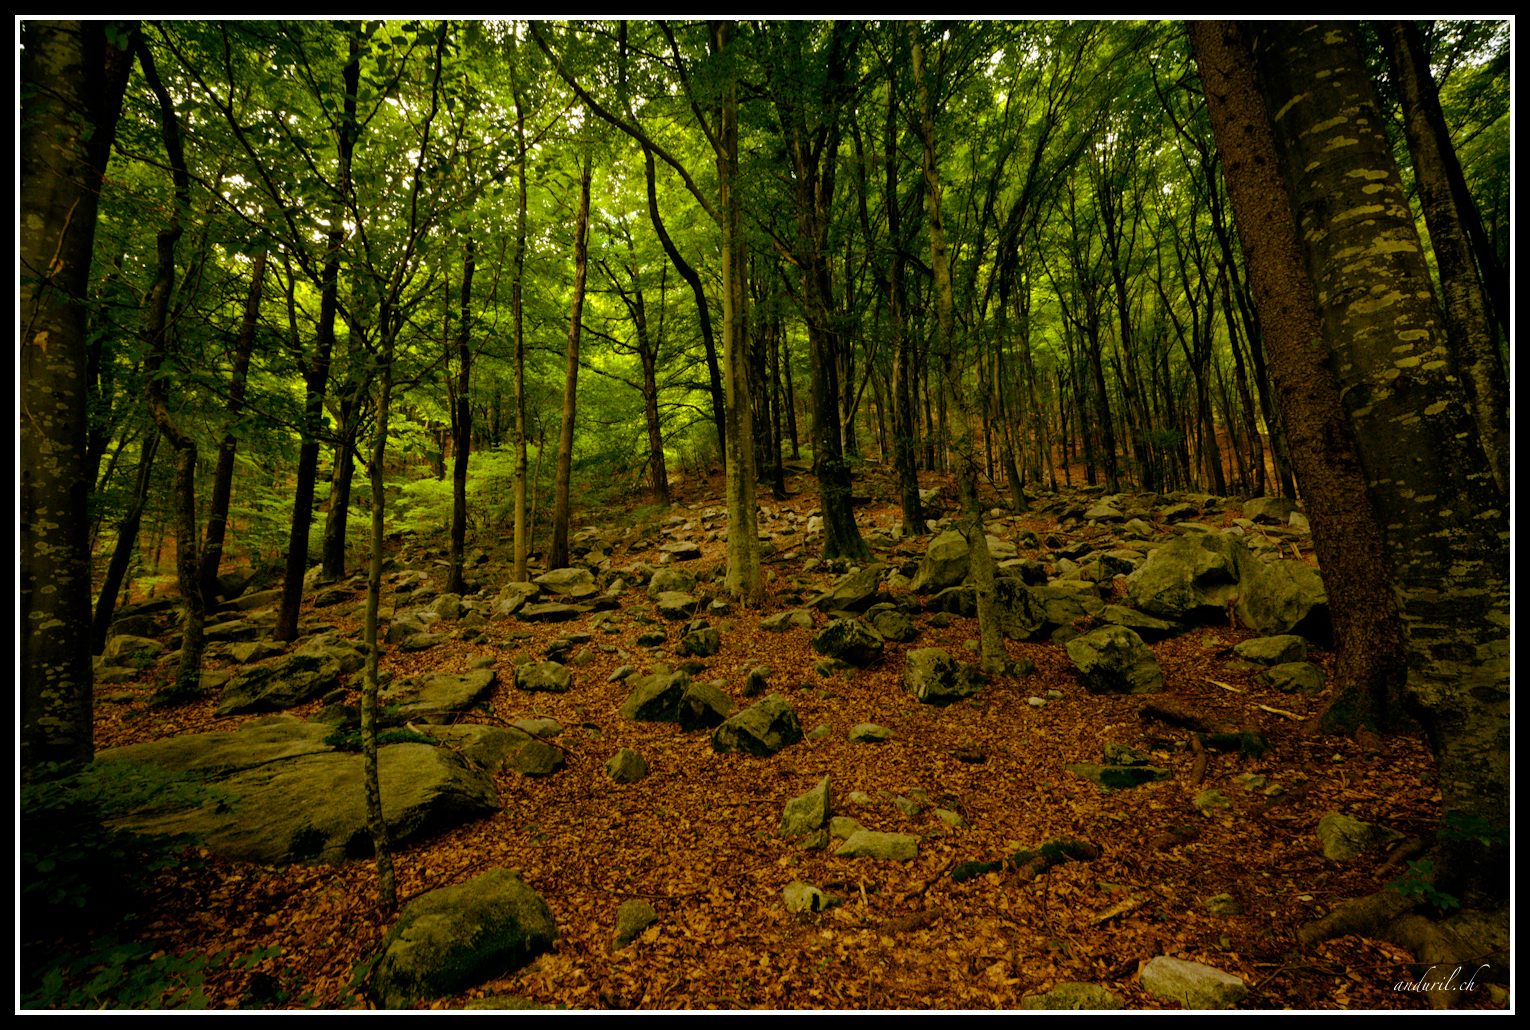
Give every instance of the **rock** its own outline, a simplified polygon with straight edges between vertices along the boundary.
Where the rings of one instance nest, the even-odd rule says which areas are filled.
[[[1329,812],[1320,819],[1316,832],[1321,843],[1324,857],[1336,861],[1349,861],[1355,859],[1369,847],[1399,839],[1402,835],[1392,830],[1335,812]]]
[[[523,664],[515,670],[515,686],[522,691],[565,693],[572,687],[571,674],[565,666],[554,661],[536,661]]]
[[[1273,688],[1286,693],[1295,692],[1311,695],[1321,693],[1325,679],[1323,672],[1318,666],[1305,662],[1288,662],[1273,666],[1265,672],[1264,678]]]
[[[558,568],[535,577],[531,580],[546,593],[556,596],[579,598],[594,596],[599,591],[593,575],[588,569],[578,568]]]
[[[615,932],[612,946],[613,950],[626,946],[634,940],[648,927],[658,921],[658,914],[650,903],[641,899],[628,899],[619,906],[616,917]]]
[[[935,536],[931,541],[914,579],[913,590],[922,593],[932,593],[960,584],[967,576],[970,559],[970,549],[964,536],[956,530],[947,530]]]
[[[897,642],[911,642],[917,635],[917,630],[909,615],[889,604],[880,604],[872,607],[865,616],[865,621],[885,640]]]
[[[737,705],[720,688],[710,683],[691,682],[685,688],[679,703],[676,719],[681,728],[688,731],[718,726],[737,711]]]
[[[1103,749],[1106,762],[1115,765],[1145,765],[1149,763],[1150,755],[1129,746],[1117,743],[1107,743]]]
[[[861,823],[853,818],[846,816],[830,816],[828,827],[831,836],[836,839],[845,840],[864,829]]]
[[[252,619],[240,619],[220,622],[206,627],[204,631],[204,637],[207,643],[242,641],[252,641],[266,634],[269,626],[268,621]]]
[[[803,881],[793,881],[783,888],[781,894],[788,912],[795,914],[820,912],[838,903],[838,899],[825,893],[818,888]]]
[[[506,616],[514,614],[530,600],[540,595],[540,588],[530,582],[510,582],[505,584],[493,602],[494,613],[499,616]]]
[[[532,622],[554,622],[567,621],[594,610],[590,605],[567,604],[560,602],[544,602],[523,605],[516,614],[520,620]]]
[[[1243,505],[1243,516],[1253,522],[1268,525],[1285,525],[1296,509],[1295,500],[1285,497],[1262,496],[1248,499]]]
[[[825,776],[815,787],[803,794],[788,801],[784,809],[779,829],[780,836],[790,838],[800,837],[824,826],[830,814],[832,800],[829,776]]]
[[[843,611],[864,611],[874,603],[879,587],[880,566],[872,565],[846,575],[836,582],[833,587],[819,595],[809,602],[810,606],[824,612]]]
[[[1181,502],[1166,505],[1159,513],[1160,520],[1165,523],[1174,523],[1193,518],[1200,514],[1200,509],[1193,505]]]
[[[907,654],[903,683],[904,690],[923,703],[939,705],[949,704],[976,694],[982,684],[974,672],[964,667],[942,648],[911,649]]]
[[[422,725],[422,731],[438,739],[465,758],[492,773],[508,768],[525,776],[534,777],[547,776],[563,767],[566,759],[562,751],[518,727],[499,727],[465,723],[453,725]]]
[[[647,762],[637,752],[627,748],[621,748],[614,756],[605,763],[605,772],[615,783],[628,784],[636,782],[646,776],[648,772]]]
[[[1244,909],[1231,893],[1219,893],[1204,900],[1204,906],[1211,915],[1222,917],[1228,917],[1241,915]]]
[[[343,675],[361,671],[365,665],[365,655],[361,649],[334,633],[325,633],[308,639],[299,646],[294,653],[301,654],[310,654],[332,658],[339,663]]]
[[[462,674],[436,673],[417,679],[411,678],[395,683],[381,692],[380,703],[397,707],[396,721],[400,723],[406,720],[461,711],[471,708],[484,700],[496,682],[496,672],[491,669],[481,669]]]
[[[1152,652],[1134,631],[1120,626],[1105,626],[1068,641],[1066,647],[1069,656],[1080,673],[1086,689],[1095,694],[1134,694],[1160,691],[1165,687],[1162,673]]]
[[[849,731],[848,740],[853,743],[880,743],[890,739],[894,736],[894,732],[888,728],[872,723],[862,723],[855,726]]]
[[[678,720],[679,708],[686,689],[690,684],[690,676],[683,671],[669,672],[654,673],[636,680],[631,691],[619,710],[622,717],[637,721],[674,722]]]
[[[673,561],[693,560],[701,557],[701,551],[698,545],[691,541],[676,541],[661,545],[659,549],[663,555]]]
[[[1292,662],[1303,662],[1307,656],[1307,644],[1305,639],[1297,635],[1287,634],[1283,635],[1252,638],[1235,646],[1234,653],[1243,660],[1264,666],[1270,666]]]
[[[712,736],[713,750],[720,753],[743,752],[758,756],[768,756],[788,745],[802,740],[802,732],[795,713],[787,703],[777,695],[772,695],[730,717],[715,730]]]
[[[367,828],[361,754],[315,751],[314,734],[326,734],[329,728],[287,719],[273,726],[263,720],[233,733],[196,734],[102,752],[98,761],[143,761],[208,776],[213,795],[188,802],[186,806],[140,811],[111,821],[115,827],[145,834],[195,834],[210,851],[232,859],[268,864],[314,861],[337,863],[371,854],[371,838]],[[395,844],[423,837],[498,810],[490,774],[471,767],[451,750],[416,742],[379,747],[379,776],[383,785],[383,815]],[[206,738],[238,738],[251,732],[254,749],[239,748],[239,742]],[[243,767],[227,770],[229,760],[238,760]]]
[[[512,871],[493,868],[467,882],[427,892],[406,904],[384,940],[381,957],[372,971],[372,990],[381,1008],[402,1009],[420,1001],[455,994],[491,978],[508,974],[550,948],[558,933],[546,902]]]
[[[340,663],[331,657],[309,654],[295,653],[289,656],[261,664],[242,668],[224,688],[215,714],[221,716],[286,709],[316,698],[338,686],[341,673]]]
[[[1267,635],[1299,634],[1310,639],[1326,642],[1331,640],[1332,634],[1326,591],[1319,572],[1304,563],[1292,560],[1282,560],[1273,562],[1251,561],[1244,574],[1236,612],[1243,624],[1259,633]]]
[[[954,810],[942,808],[935,808],[934,813],[941,822],[952,829],[961,829],[966,827],[967,823],[963,816]]]
[[[655,600],[662,594],[667,592],[690,593],[695,589],[697,582],[695,575],[686,569],[673,566],[665,566],[655,571],[649,581],[646,592],[648,597]]]
[[[917,858],[918,840],[917,835],[860,830],[849,837],[835,852],[838,857],[869,858],[902,861],[909,861]]]
[[[1096,617],[1099,621],[1108,625],[1123,626],[1136,632],[1145,643],[1164,639],[1182,632],[1184,627],[1178,624],[1121,605],[1105,604]]]
[[[1065,765],[1065,769],[1107,790],[1129,789],[1146,783],[1171,779],[1173,774],[1171,770],[1150,765],[1104,765],[1093,763],[1072,763]]]
[[[655,600],[659,614],[667,619],[678,621],[690,619],[696,612],[701,601],[690,593],[677,591],[665,591],[658,594]]]
[[[682,637],[677,648],[677,653],[682,656],[709,657],[716,655],[721,648],[721,636],[719,630],[701,623],[686,632]]]
[[[765,692],[768,687],[767,679],[771,669],[767,666],[756,666],[748,671],[742,693],[747,697],[756,697]]]
[[[1123,1007],[1120,999],[1108,989],[1095,984],[1079,982],[1064,982],[1056,985],[1050,991],[1021,998],[1021,1010],[1087,1011],[1110,1011],[1119,1010]]]
[[[236,662],[242,665],[258,662],[284,654],[282,646],[265,641],[251,641],[230,644],[227,648],[227,654]]]
[[[1223,792],[1215,788],[1206,788],[1196,794],[1192,801],[1192,806],[1204,816],[1210,817],[1222,812],[1226,812],[1232,808],[1232,802]]]
[[[793,628],[812,629],[814,623],[811,613],[802,609],[797,609],[777,613],[763,618],[760,624],[761,628],[770,632],[784,632]]]
[[[562,725],[552,718],[541,717],[517,720],[513,724],[513,726],[534,737],[545,739],[559,736],[562,732]]]
[[[441,620],[454,621],[461,619],[465,611],[462,602],[461,595],[453,593],[440,594],[433,603],[429,606],[429,610],[436,614]]]
[[[1209,532],[1178,537],[1152,551],[1143,565],[1127,578],[1128,599],[1133,606],[1152,615],[1171,620],[1202,622],[1226,620],[1229,608],[1239,599],[1239,580],[1244,565],[1253,561],[1244,545],[1235,537],[1223,533]]]
[[[812,638],[812,648],[821,654],[861,667],[869,665],[881,657],[885,646],[882,638],[869,626],[857,619],[834,619]]]
[[[1156,998],[1179,1003],[1187,1009],[1198,1010],[1230,1009],[1247,995],[1248,989],[1241,979],[1209,966],[1166,956],[1157,956],[1142,968],[1140,976],[1142,986]]]
[[[1085,511],[1083,516],[1086,520],[1098,522],[1121,522],[1125,517],[1116,507],[1105,501],[1099,501]]]

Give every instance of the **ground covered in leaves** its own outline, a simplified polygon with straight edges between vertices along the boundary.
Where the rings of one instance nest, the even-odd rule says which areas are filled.
[[[1174,701],[1264,732],[1272,747],[1259,757],[1208,751],[1203,772],[1187,731],[1138,714],[1145,698],[1088,694],[1061,645],[1008,643],[1010,657],[1031,662],[1033,674],[992,680],[973,700],[941,709],[920,704],[900,689],[906,649],[940,645],[975,662],[976,621],[962,617],[936,628],[920,613],[918,641],[893,645],[873,668],[819,675],[807,631],[763,632],[759,617],[796,606],[835,578],[806,543],[767,560],[770,598],[764,609],[721,616],[722,648],[696,680],[722,679],[736,700],[747,671],[763,664],[806,730],[829,729],[768,759],[712,752],[708,734],[618,717],[628,686],[608,678],[622,664],[646,671],[661,657],[633,643],[653,605],[629,589],[613,633],[591,627],[603,614],[552,626],[493,619],[484,644],[455,640],[419,653],[386,652],[382,666],[396,675],[467,670],[474,659],[494,657],[499,676],[490,723],[545,716],[559,720],[566,767],[545,779],[499,776],[500,813],[397,852],[402,900],[497,867],[516,868],[549,905],[561,934],[553,951],[514,973],[437,1004],[441,1009],[528,1002],[579,1009],[1009,1009],[1063,981],[1090,981],[1116,993],[1128,1008],[1166,1008],[1139,985],[1140,966],[1159,954],[1191,959],[1239,976],[1251,987],[1242,1008],[1425,1008],[1423,995],[1392,989],[1412,977],[1408,957],[1387,944],[1347,936],[1303,953],[1295,930],[1342,900],[1373,892],[1407,871],[1380,849],[1348,864],[1324,860],[1315,833],[1320,816],[1334,810],[1426,838],[1439,816],[1427,747],[1417,734],[1349,739],[1319,736],[1311,727],[1326,697],[1276,694],[1253,674],[1225,665],[1248,630],[1210,626],[1152,645]],[[377,909],[373,864],[265,868],[188,852],[181,867],[154,875],[148,940],[169,954],[225,950],[257,958],[208,970],[204,990],[215,1007],[362,1007],[367,966],[391,919]],[[777,834],[783,806],[828,775],[835,811],[874,829],[919,834],[919,856],[909,863],[836,857],[832,850],[805,851]],[[213,700],[167,709],[150,707],[152,668],[141,683],[103,688],[116,700],[98,704],[97,748],[238,725],[243,719],[213,719]],[[1110,794],[1063,769],[1068,762],[1099,762],[1108,744],[1129,745],[1174,771],[1176,778]],[[551,638],[588,630],[568,694],[525,694],[510,686],[517,661],[540,656]],[[990,861],[1064,836],[1094,845],[1100,857],[1042,871],[1003,867],[958,883],[950,874],[961,862]],[[634,897],[650,902],[660,918],[627,947],[612,950],[616,908]],[[780,891],[800,879],[841,900],[818,914],[788,914]],[[621,746],[643,754],[650,773],[630,786],[611,782],[603,765]],[[817,501],[810,478],[799,476],[789,500],[761,505],[809,516]],[[897,509],[877,499],[857,510],[863,529],[897,527]],[[1207,786],[1222,789],[1232,805],[1208,817],[1190,803]],[[852,744],[847,731],[865,721],[891,728],[890,741]],[[1045,519],[1016,515],[989,532],[1056,531]],[[923,539],[877,555],[896,564],[918,559]],[[314,616],[360,636],[355,618],[328,608]],[[720,567],[723,543],[711,540],[692,570]],[[717,504],[701,483],[687,513]],[[612,562],[658,561],[658,553],[633,550]],[[936,817],[936,807],[960,814],[958,828]]]

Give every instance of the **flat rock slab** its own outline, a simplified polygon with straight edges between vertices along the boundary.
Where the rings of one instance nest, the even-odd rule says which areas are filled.
[[[415,679],[405,680],[391,686],[380,694],[380,704],[397,705],[401,719],[466,710],[481,702],[495,685],[496,673],[491,669],[478,669],[464,674],[438,673]]]
[[[1247,995],[1248,989],[1241,979],[1210,966],[1166,956],[1160,956],[1153,959],[1142,968],[1140,979],[1144,989],[1159,999],[1177,1002],[1189,1010],[1216,1010],[1232,1008]]]
[[[307,722],[287,715],[272,715],[246,723],[235,732],[213,732],[175,736],[155,741],[103,750],[97,753],[96,760],[101,762],[124,761],[154,765],[169,772],[219,776],[283,760],[332,751],[323,741],[333,731],[330,726]]]
[[[438,739],[473,763],[492,773],[508,768],[530,777],[546,776],[563,767],[566,761],[562,750],[539,739],[528,731],[516,726],[502,727],[463,723],[450,726],[421,726],[422,731]]]
[[[1119,1010],[1123,1007],[1120,998],[1101,985],[1079,982],[1066,982],[1058,984],[1047,992],[1022,998],[1020,1007],[1024,1010],[1081,1011],[1110,1011]]]
[[[594,610],[592,606],[557,602],[542,602],[544,603],[525,604],[516,612],[516,616],[523,621],[542,622],[568,621]]]
[[[427,892],[405,905],[396,924],[388,932],[372,980],[372,990],[382,1008],[402,1009],[420,1001],[449,995],[517,969],[551,947],[558,931],[546,902],[511,870],[492,869],[467,882]]]
[[[565,666],[555,661],[528,662],[516,669],[515,684],[518,689],[530,692],[548,692],[561,693],[566,692],[572,687],[571,675]]]
[[[285,741],[279,726],[256,733],[243,749],[204,738],[243,736],[239,734],[201,734],[102,752],[99,761],[132,760],[157,764],[162,754],[166,768],[205,773],[209,792],[187,807],[140,811],[113,821],[114,827],[147,834],[195,834],[208,849],[227,858],[271,864],[315,861],[334,863],[371,854],[372,847],[366,821],[362,755],[315,749],[314,732],[327,730],[288,720],[303,729],[291,728]],[[385,819],[394,843],[427,836],[497,810],[497,798],[489,774],[473,767],[450,749],[409,742],[379,748],[379,774]],[[201,757],[191,752],[198,746],[207,749]]]
[[[309,653],[296,653],[286,657],[242,668],[224,688],[216,714],[222,716],[290,708],[327,693],[338,686],[342,672],[340,663],[330,656]]]
[[[901,861],[910,861],[917,857],[919,839],[916,835],[865,830],[861,830],[852,834],[834,854],[841,857],[872,858]]]

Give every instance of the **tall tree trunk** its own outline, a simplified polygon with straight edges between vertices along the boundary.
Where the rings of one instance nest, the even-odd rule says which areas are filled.
[[[744,605],[755,606],[763,600],[753,461],[753,437],[741,309],[745,298],[742,205],[737,188],[739,118],[737,72],[730,49],[734,26],[729,22],[711,23],[711,50],[726,66],[718,113],[718,128],[715,144],[719,189],[718,211],[721,218],[721,257],[724,335],[725,433],[727,457],[725,472],[726,503],[729,520],[725,588]]]
[[[512,260],[512,277],[511,281],[514,395],[514,449],[515,455],[512,581],[522,582],[528,580],[528,550],[529,536],[527,502],[527,430],[524,373],[524,275],[527,229],[528,188],[526,163],[527,143],[524,130],[525,112],[519,79],[513,85],[515,108],[517,202],[515,243]]]
[[[582,160],[580,183],[580,198],[576,218],[574,248],[574,264],[575,276],[570,310],[561,427],[556,471],[552,542],[548,562],[549,569],[566,567],[569,561],[570,482],[577,394],[578,363],[587,270],[587,240],[592,169],[592,154],[587,148]]]
[[[1465,226],[1469,221],[1478,222],[1475,206],[1466,198],[1470,211],[1463,211],[1451,183],[1462,175],[1444,120],[1419,27],[1410,22],[1388,22],[1378,26],[1394,85],[1402,100],[1405,130],[1418,192],[1442,288],[1444,318],[1450,349],[1469,387],[1479,436],[1499,491],[1507,498],[1509,485],[1509,454],[1508,385],[1485,293]]]
[[[87,461],[86,297],[101,185],[112,145],[131,62],[131,41],[137,26],[100,22],[23,22],[21,31],[20,232],[20,474],[21,770],[27,778],[44,762],[88,762],[93,754],[89,524],[87,497],[91,479]]]
[[[250,285],[235,349],[234,362],[226,410],[229,425],[220,444],[211,495],[211,510],[208,521],[201,563],[200,578],[204,598],[210,600],[218,595],[217,581],[226,534],[238,440],[233,430],[243,411],[248,368],[254,345],[268,252],[263,246],[256,256],[250,272]]]
[[[133,495],[127,509],[118,525],[116,540],[94,611],[90,629],[90,648],[92,654],[99,654],[103,651],[114,614],[119,592],[124,581],[132,554],[136,547],[143,512],[148,495],[154,458],[157,451],[160,435],[157,430],[147,433],[142,445]]]
[[[322,554],[322,579],[331,582],[344,578],[346,565],[349,509],[354,475],[359,426],[355,424],[358,418],[358,386],[352,382],[340,387],[337,410],[335,458],[323,535]]]
[[[328,383],[338,310],[341,252],[345,239],[346,201],[350,193],[352,160],[359,131],[356,115],[360,73],[359,23],[351,32],[348,42],[348,59],[342,73],[343,90],[342,113],[337,125],[337,175],[331,213],[332,227],[326,238],[326,254],[321,273],[319,319],[316,327],[314,351],[305,372],[305,406],[295,483],[292,520],[288,543],[282,596],[272,637],[285,643],[297,639],[304,576],[307,570],[309,543],[325,395]]]
[[[452,413],[453,463],[452,486],[453,505],[450,531],[448,592],[462,594],[467,592],[463,572],[466,526],[466,485],[471,447],[472,423],[470,396],[472,351],[471,344],[471,295],[474,270],[475,245],[471,236],[466,243],[456,339],[458,376]]]

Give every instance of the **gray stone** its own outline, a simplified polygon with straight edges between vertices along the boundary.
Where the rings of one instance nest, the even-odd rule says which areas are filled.
[[[849,732],[848,738],[851,743],[880,743],[890,739],[894,736],[894,732],[888,728],[872,723],[861,723],[853,727]]]
[[[563,728],[557,720],[545,717],[516,720],[512,725],[532,736],[545,739],[559,736],[562,732]]]
[[[1296,508],[1295,500],[1285,497],[1262,496],[1248,499],[1243,505],[1243,516],[1253,522],[1268,525],[1285,525]]]
[[[1264,674],[1266,681],[1277,690],[1288,693],[1293,692],[1311,695],[1321,693],[1324,683],[1324,674],[1318,666],[1305,662],[1288,662],[1270,667]]]
[[[628,899],[619,906],[616,917],[615,933],[612,946],[614,950],[628,945],[646,929],[658,920],[658,914],[650,903],[641,899]]]
[[[782,889],[782,897],[788,912],[795,914],[820,912],[838,903],[838,899],[803,881],[793,881]]]
[[[462,674],[440,673],[404,680],[389,686],[380,695],[380,703],[398,707],[398,721],[462,711],[483,702],[496,683],[496,672],[491,669],[481,669]]]
[[[1306,661],[1307,653],[1307,644],[1305,639],[1297,635],[1288,634],[1284,635],[1259,637],[1242,642],[1234,647],[1234,653],[1246,661],[1265,666],[1272,666],[1285,663]]]
[[[207,643],[242,641],[252,641],[267,634],[269,623],[255,619],[241,619],[221,622],[205,627],[204,636]]]
[[[1332,633],[1326,591],[1319,572],[1304,563],[1292,560],[1281,560],[1273,562],[1251,561],[1244,574],[1236,612],[1244,625],[1264,635],[1300,634],[1311,639],[1327,641]]]
[[[939,820],[947,826],[953,829],[961,829],[966,827],[967,823],[963,816],[954,810],[942,808],[935,808],[934,813]]]
[[[1148,765],[1105,765],[1094,763],[1071,763],[1064,766],[1066,770],[1091,782],[1106,790],[1130,789],[1146,783],[1171,779],[1173,774],[1170,769]]]
[[[1161,691],[1164,686],[1162,673],[1152,652],[1134,631],[1121,626],[1105,626],[1067,641],[1066,650],[1081,675],[1086,689],[1095,694],[1134,694]]]
[[[923,703],[943,705],[967,698],[977,693],[981,683],[972,671],[963,666],[942,648],[922,648],[907,651],[903,684],[904,690]]]
[[[506,616],[514,614],[530,600],[540,595],[540,589],[534,583],[513,581],[505,584],[493,603],[494,613],[499,616]]]
[[[1095,984],[1080,982],[1064,982],[1056,985],[1050,991],[1021,998],[1021,1010],[1086,1011],[1113,1011],[1122,1009],[1123,1005],[1120,998],[1104,987]]]
[[[627,748],[621,748],[614,756],[605,763],[605,771],[614,782],[622,784],[634,783],[646,776],[648,772],[647,762],[637,752]]]
[[[677,621],[689,619],[694,615],[699,604],[699,599],[687,592],[675,591],[665,591],[658,594],[655,600],[659,614],[665,618]]]
[[[768,688],[767,679],[771,671],[768,666],[756,666],[748,671],[742,693],[747,697],[755,697],[764,693]]]
[[[593,610],[592,606],[557,602],[543,602],[523,605],[516,613],[517,618],[530,622],[552,622],[569,621]]]
[[[671,560],[678,561],[693,560],[701,557],[701,551],[698,545],[691,541],[676,541],[661,545],[660,551]]]
[[[1204,906],[1211,915],[1222,917],[1229,917],[1243,914],[1243,907],[1231,893],[1219,893],[1204,900]]]
[[[280,646],[269,641],[258,641],[239,642],[228,645],[226,652],[234,661],[242,665],[254,663],[283,654],[285,650]]]
[[[1329,812],[1320,819],[1316,832],[1322,847],[1324,857],[1336,861],[1351,861],[1372,846],[1400,839],[1402,835],[1390,829],[1366,822],[1335,812]]]
[[[811,613],[802,609],[796,609],[777,613],[764,617],[760,624],[761,628],[770,632],[784,632],[792,628],[811,629],[814,625]]]
[[[721,635],[717,628],[703,625],[689,630],[682,636],[677,648],[677,653],[682,656],[709,657],[716,655],[721,648]]]
[[[222,692],[216,714],[221,716],[286,709],[313,699],[339,686],[341,667],[335,659],[319,655],[294,653],[285,657],[241,669],[229,682]]]
[[[530,777],[547,776],[563,767],[565,760],[563,752],[518,727],[501,727],[465,723],[453,725],[422,725],[422,731],[438,739],[465,758],[492,773],[508,769]]]
[[[1206,788],[1197,793],[1192,800],[1192,806],[1204,816],[1210,817],[1219,813],[1229,811],[1232,807],[1232,802],[1221,790],[1214,788]]]
[[[551,947],[558,933],[547,903],[512,871],[493,868],[467,882],[431,891],[407,903],[383,942],[382,954],[372,973],[372,989],[381,1008],[402,1009],[421,1001],[455,994],[484,981],[511,973]]]
[[[829,816],[832,805],[832,797],[829,777],[825,776],[814,788],[788,801],[784,809],[779,828],[780,836],[790,838],[799,837],[823,827]]]
[[[676,720],[682,728],[688,731],[718,726],[737,711],[737,706],[724,691],[712,683],[692,682],[685,687],[679,703]]]
[[[870,665],[881,657],[885,646],[881,637],[869,626],[857,619],[834,619],[812,638],[812,648],[821,654],[861,667]]]
[[[1143,966],[1140,976],[1142,985],[1151,995],[1162,1000],[1177,1002],[1187,1009],[1198,1010],[1216,1010],[1232,1008],[1247,995],[1248,989],[1241,979],[1207,965],[1159,955]]]
[[[742,752],[758,756],[768,756],[788,745],[802,740],[802,732],[796,715],[788,703],[776,695],[772,695],[732,716],[718,727],[712,735],[713,750],[721,753]]]
[[[893,833],[861,830],[849,837],[835,852],[838,857],[869,858],[902,861],[909,861],[917,858],[918,846],[918,836],[911,834]]]
[[[810,601],[810,606],[825,612],[842,611],[864,611],[874,603],[879,587],[880,566],[873,565],[848,574],[836,582],[833,586]]]
[[[945,530],[932,539],[914,579],[913,588],[916,592],[936,592],[961,583],[967,576],[970,560],[970,549],[964,536],[956,530]]]
[[[670,672],[657,672],[638,679],[619,710],[622,717],[635,721],[674,722],[678,720],[679,708],[686,689],[690,684],[690,676],[683,671]]]
[[[649,581],[646,592],[648,598],[656,600],[663,593],[672,592],[689,594],[695,589],[697,582],[695,575],[685,568],[672,566],[666,566],[660,568],[653,573]]]
[[[556,596],[583,598],[593,596],[599,592],[594,576],[587,568],[561,568],[552,570],[533,578],[533,582],[540,587],[543,592]]]
[[[1128,599],[1135,608],[1166,619],[1188,621],[1226,620],[1228,609],[1238,601],[1241,568],[1253,560],[1240,540],[1225,533],[1210,532],[1180,536],[1152,550],[1143,565],[1127,578]]]
[[[890,605],[875,605],[865,616],[865,621],[885,640],[897,642],[908,642],[914,640],[917,635],[917,629],[908,614]]]
[[[515,686],[521,690],[531,692],[549,692],[560,693],[567,692],[572,686],[571,675],[568,669],[563,665],[553,661],[526,662],[515,670]]]
[[[440,594],[433,603],[429,606],[429,610],[435,613],[441,620],[450,621],[460,620],[465,611],[460,594],[453,593]]]
[[[831,836],[836,839],[845,840],[864,829],[863,825],[856,819],[846,816],[831,816],[828,823],[828,828]]]

